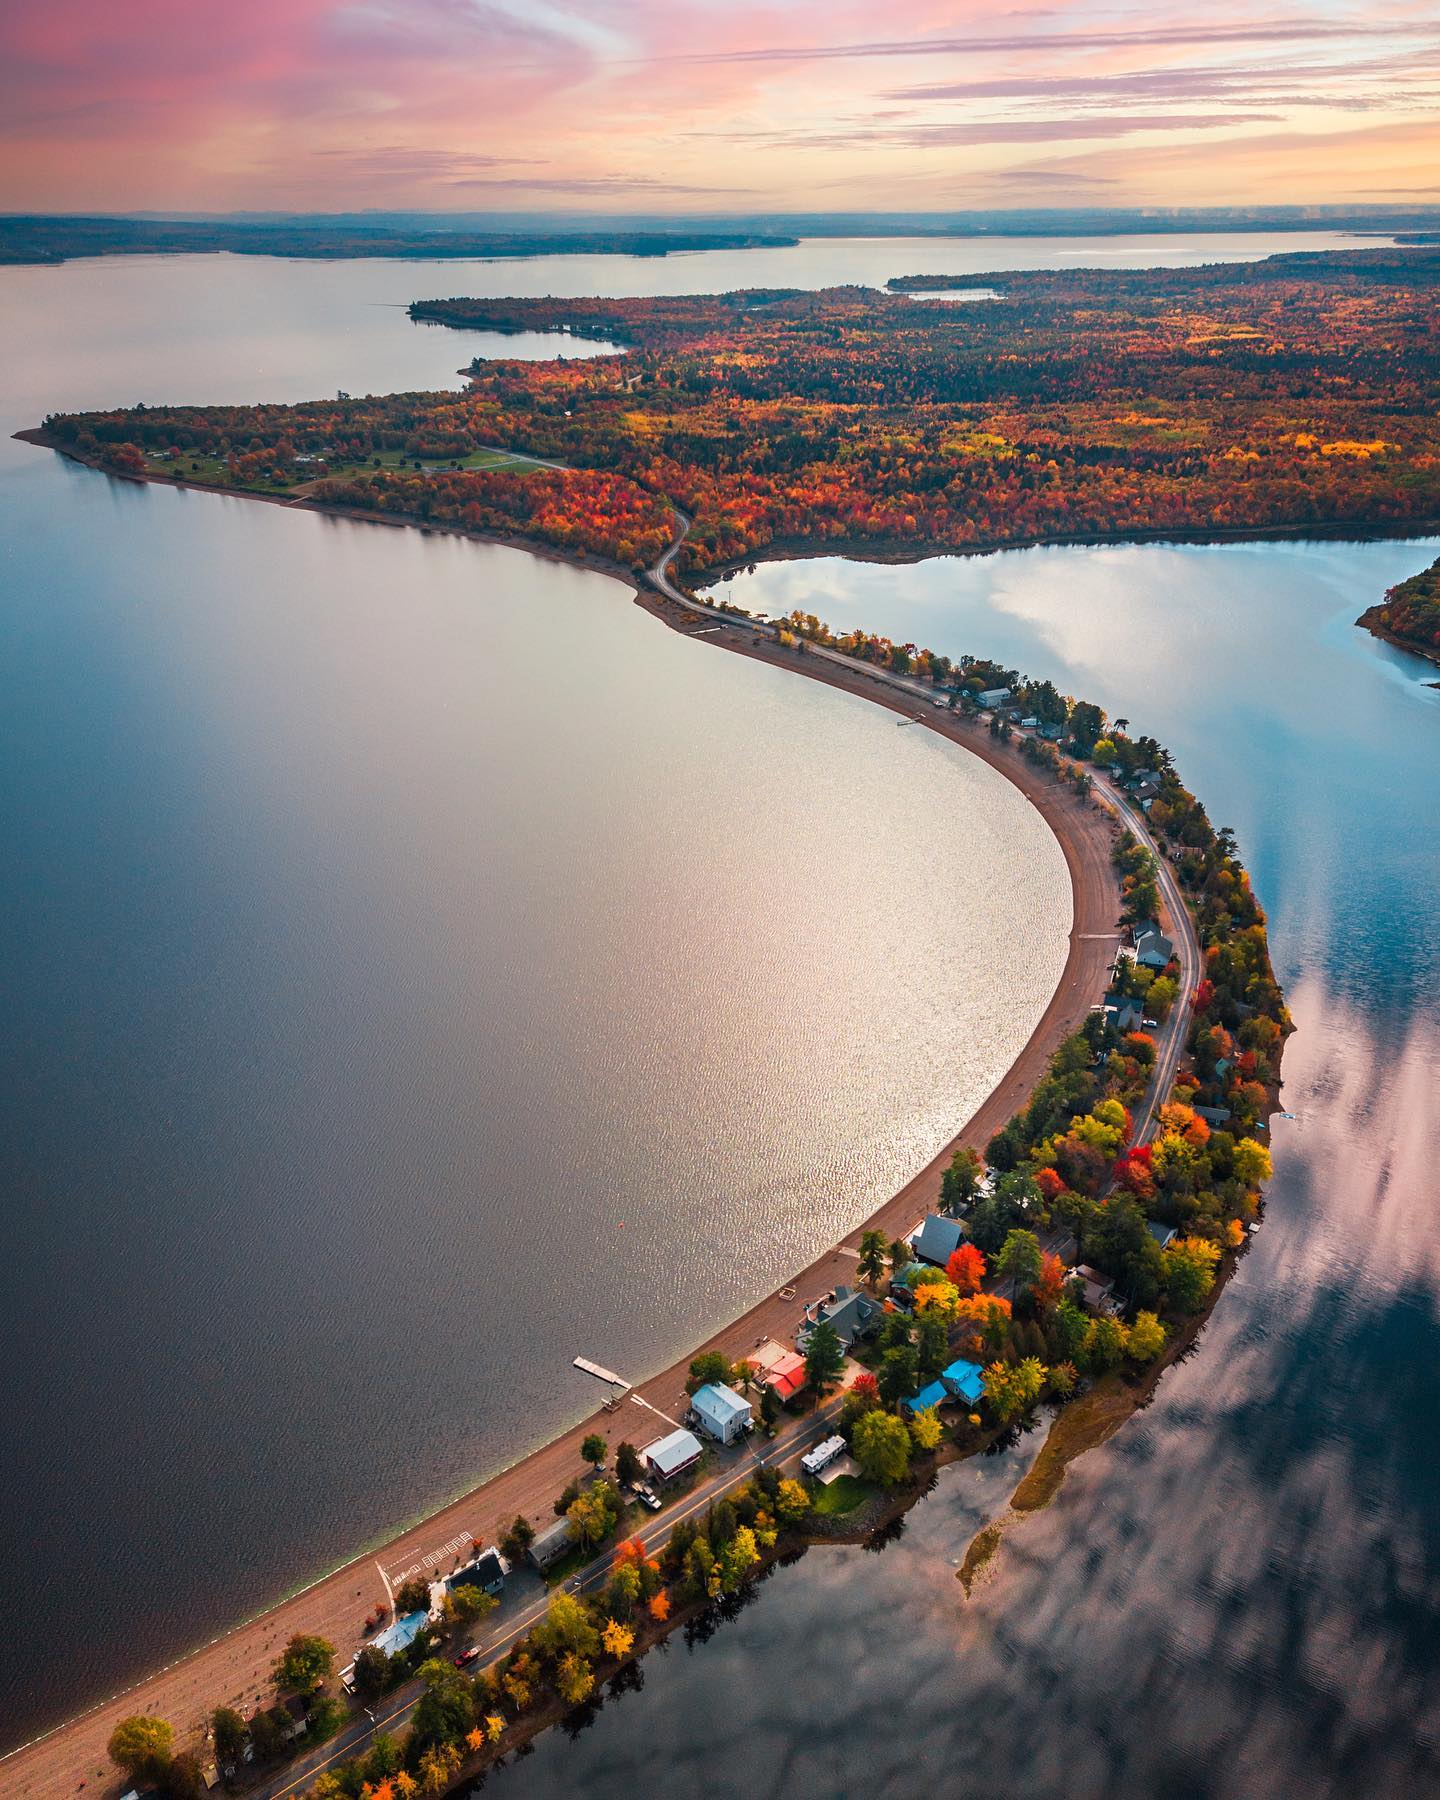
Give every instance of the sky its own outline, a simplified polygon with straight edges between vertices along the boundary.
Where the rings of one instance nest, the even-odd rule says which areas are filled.
[[[1440,201],[1440,7],[1403,0],[1319,0],[1293,6],[1243,0],[1133,5],[937,3],[925,0],[412,0],[4,0],[0,5],[0,211],[408,209],[711,213],[1105,205],[1433,204]]]

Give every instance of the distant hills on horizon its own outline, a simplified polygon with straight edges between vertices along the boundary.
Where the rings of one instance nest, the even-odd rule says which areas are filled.
[[[377,257],[445,259],[588,252],[659,256],[689,250],[785,246],[805,237],[878,236],[984,237],[1146,235],[1187,231],[1346,230],[1394,235],[1440,231],[1440,208],[1388,204],[1181,208],[1040,208],[905,212],[776,213],[730,215],[585,214],[573,212],[476,213],[380,210],[327,213],[240,212],[236,213],[0,214],[0,263],[54,264],[76,257],[129,254],[229,253],[332,258]]]

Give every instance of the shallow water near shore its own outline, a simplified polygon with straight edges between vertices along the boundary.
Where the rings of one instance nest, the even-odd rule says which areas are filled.
[[[0,445],[5,909],[6,1446],[1,1598],[19,1619],[43,1590],[47,1631],[0,1647],[5,1741],[207,1636],[587,1406],[569,1356],[656,1364],[782,1275],[897,1182],[980,1096],[1049,995],[1067,921],[1059,855],[1007,784],[870,707],[672,637],[601,578],[476,545],[106,479],[11,442]],[[811,1552],[693,1655],[677,1643],[575,1743],[556,1732],[487,1792],[763,1792],[1386,1793],[1435,1785],[1440,1496],[1428,1439],[1438,1357],[1433,1146],[1440,1139],[1439,702],[1421,665],[1352,631],[1349,620],[1434,546],[1328,545],[1016,553],[879,570],[831,562],[767,566],[733,597],[1018,660],[1161,735],[1253,869],[1296,1018],[1268,1221],[1193,1358],[1001,1553],[994,1578],[961,1613],[952,1562],[1006,1483],[951,1470],[889,1553]],[[408,266],[154,262],[2,273],[8,341],[32,349],[4,400],[11,430],[60,405],[309,395],[448,383],[477,340],[408,323],[399,300],[442,291],[601,291],[602,269]],[[651,292],[718,284],[673,262],[620,267]],[[890,256],[886,274],[949,264]]]

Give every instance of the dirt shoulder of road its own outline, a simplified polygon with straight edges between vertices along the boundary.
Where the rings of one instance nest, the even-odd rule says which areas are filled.
[[[1073,916],[1067,959],[1055,993],[1019,1056],[961,1131],[868,1220],[858,1220],[843,1244],[824,1252],[787,1284],[791,1299],[772,1293],[673,1366],[639,1385],[637,1392],[663,1412],[674,1409],[693,1354],[715,1348],[737,1360],[766,1337],[792,1338],[803,1300],[855,1279],[855,1245],[861,1230],[874,1225],[893,1237],[908,1229],[937,1202],[942,1172],[960,1143],[981,1149],[1027,1098],[1059,1043],[1081,1023],[1105,986],[1117,941],[1118,895],[1109,859],[1115,827],[1098,803],[1080,798],[973,722],[885,688],[860,669],[847,669],[761,639],[744,620],[721,626],[647,590],[639,603],[677,631],[705,633],[704,642],[791,670],[917,719],[999,770],[1040,811],[1062,848],[1072,882]],[[104,1795],[122,1791],[105,1757],[105,1743],[118,1720],[132,1713],[151,1712],[171,1721],[181,1744],[194,1744],[210,1711],[223,1704],[249,1712],[264,1695],[270,1666],[288,1639],[298,1632],[322,1634],[347,1661],[361,1641],[361,1623],[382,1591],[378,1564],[392,1570],[425,1561],[440,1570],[462,1559],[436,1550],[463,1536],[492,1542],[517,1513],[549,1520],[554,1497],[580,1469],[579,1442],[590,1431],[615,1432],[612,1415],[598,1411],[454,1502],[212,1642],[0,1760],[0,1784],[6,1795],[32,1800],[87,1790]]]

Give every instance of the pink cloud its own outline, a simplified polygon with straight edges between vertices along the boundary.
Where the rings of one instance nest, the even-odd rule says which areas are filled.
[[[879,0],[735,0],[252,0],[242,7],[176,0],[12,0],[0,10],[0,205],[12,209],[444,206],[489,195],[497,207],[564,203],[725,208],[743,194],[774,208],[816,204],[903,205],[911,180],[1024,184],[1028,148],[1045,142],[1126,137],[1148,131],[1212,146],[1274,137],[1275,154],[1230,157],[1230,167],[1263,170],[1264,192],[1206,193],[1206,199],[1325,198],[1333,173],[1345,170],[1348,113],[1404,114],[1414,136],[1434,119],[1437,25],[1405,0],[1329,0],[1301,14],[1257,17],[1233,0],[1199,18],[1170,0],[1130,18],[1097,4],[1037,5],[919,0],[902,15]],[[1422,185],[1431,171],[1410,146],[1368,174],[1384,186]],[[1117,196],[1155,199],[1147,167],[1104,174]],[[1285,156],[1304,119],[1312,149]]]

